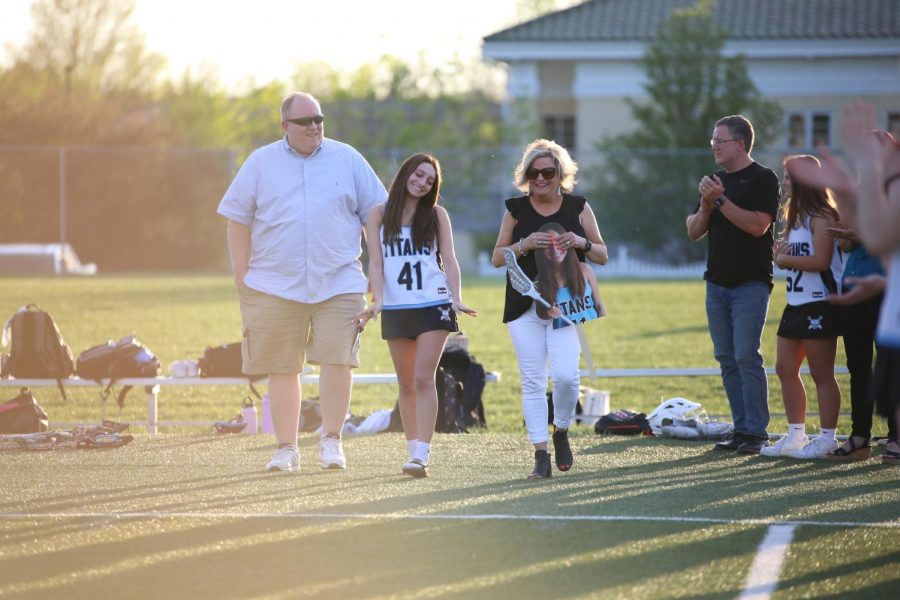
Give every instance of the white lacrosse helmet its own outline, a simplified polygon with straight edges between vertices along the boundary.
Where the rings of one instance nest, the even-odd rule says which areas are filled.
[[[649,415],[647,419],[654,435],[662,435],[662,427],[665,425],[673,425],[676,420],[687,421],[692,419],[696,419],[703,423],[708,422],[708,417],[705,411],[700,404],[680,397],[665,400]]]

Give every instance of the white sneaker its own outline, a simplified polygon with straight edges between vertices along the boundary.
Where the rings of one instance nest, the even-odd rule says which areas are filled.
[[[417,458],[413,458],[403,465],[402,469],[403,473],[407,474],[415,478],[422,478],[428,476],[427,469],[427,464]]]
[[[275,453],[272,460],[267,464],[266,469],[271,472],[286,471],[297,471],[300,467],[300,457],[298,449],[293,446],[287,446],[278,449]]]
[[[790,435],[785,435],[778,440],[774,445],[761,448],[760,455],[771,457],[777,457],[786,455],[790,452],[803,448],[809,441],[805,435],[802,436],[798,435],[794,436]]]
[[[803,447],[786,453],[786,456],[801,459],[824,459],[827,455],[838,447],[837,439],[831,438],[824,438],[818,435]]]
[[[346,469],[346,459],[342,447],[342,439],[324,436],[320,440],[320,466],[324,469]]]

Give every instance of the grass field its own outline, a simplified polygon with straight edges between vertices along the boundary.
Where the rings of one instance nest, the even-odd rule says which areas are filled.
[[[199,357],[206,346],[240,340],[240,317],[233,285],[227,276],[198,275],[194,276],[168,276],[0,279],[0,318],[5,318],[25,303],[34,302],[52,313],[74,353],[135,330],[140,340],[156,353],[165,367],[174,360]],[[706,321],[703,282],[616,282],[600,282],[609,316],[586,326],[596,368],[715,367]],[[470,350],[488,370],[502,372],[502,382],[487,385],[484,400],[489,426],[494,432],[522,432],[518,375],[512,346],[502,320],[502,280],[465,280],[464,291],[467,302],[479,310],[479,318],[460,317],[461,327],[470,338]],[[613,378],[582,383],[611,391],[611,408],[630,408],[650,413],[664,398],[680,396],[700,402],[711,415],[730,415],[719,377]],[[205,421],[229,418],[238,411],[245,390],[232,387],[164,388],[160,397],[160,420]],[[99,412],[97,392],[90,388],[72,388],[72,401],[64,404],[53,389],[40,390],[39,398],[53,420],[63,422],[97,419]],[[386,344],[380,339],[380,322],[364,331],[360,372],[393,372]],[[393,386],[357,386],[351,410],[362,415],[393,406],[396,390]],[[762,347],[767,366],[775,365],[775,333],[784,303],[783,286],[775,286]],[[121,420],[145,419],[146,406],[138,391],[132,391]],[[778,377],[769,378],[771,412],[784,414]],[[783,417],[774,417],[770,431],[786,431]],[[816,411],[814,389],[807,377],[811,413]],[[849,416],[841,417],[839,433],[849,433]],[[846,399],[849,393],[848,376],[838,377]],[[314,385],[303,390],[306,398],[318,394]],[[839,345],[838,364],[844,364],[843,348]],[[877,422],[876,434],[884,434],[883,423]],[[818,423],[813,415],[808,422],[814,429]]]
[[[114,450],[0,451],[0,598],[297,598],[535,598],[539,597],[668,598],[733,598],[750,591],[760,598],[894,598],[900,585],[900,470],[874,460],[850,464],[790,461],[712,452],[708,444],[651,438],[598,438],[587,426],[573,430],[574,469],[544,482],[526,482],[532,458],[521,424],[515,358],[500,316],[502,300],[500,281],[466,281],[466,299],[482,316],[462,320],[472,351],[488,369],[504,373],[502,382],[488,385],[484,399],[490,430],[474,435],[437,435],[429,479],[413,480],[398,473],[406,448],[399,434],[353,437],[344,442],[350,467],[343,473],[318,470],[314,434],[301,436],[302,470],[298,473],[269,474],[262,471],[275,443],[271,436],[219,436],[197,428],[170,429],[157,436],[138,435],[131,445]],[[240,328],[235,295],[227,276],[149,276],[78,279],[0,279],[0,316],[32,301],[51,312],[74,351],[134,331],[164,362],[199,356],[205,346],[237,340]],[[601,282],[610,316],[587,327],[597,367],[714,367],[705,321],[702,284],[695,282]],[[596,385],[612,391],[612,407],[651,410],[664,397],[679,395],[700,401],[710,413],[728,413],[718,377],[607,380]],[[159,417],[168,420],[211,420],[236,414],[243,391],[226,387],[162,390]],[[66,403],[49,387],[38,396],[54,421],[96,420],[100,410],[95,390],[75,389]],[[394,386],[357,386],[352,409],[359,415],[393,405]],[[363,372],[391,372],[391,364],[376,326],[363,338]],[[784,295],[776,290],[771,303],[763,351],[770,366],[774,358],[774,332]],[[133,391],[121,419],[144,419],[144,400]],[[771,378],[772,412],[781,412],[778,378]],[[783,430],[784,420],[774,419],[772,430]]]

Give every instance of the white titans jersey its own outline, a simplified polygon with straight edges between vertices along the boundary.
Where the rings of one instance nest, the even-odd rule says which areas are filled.
[[[411,236],[412,228],[408,226],[402,226],[399,237],[386,243],[383,236],[384,231],[383,226],[380,233],[383,256],[383,292],[384,296],[383,310],[393,310],[426,307],[450,303],[451,299],[447,277],[440,264],[435,241],[418,250],[414,249]]]
[[[800,271],[792,269],[787,269],[787,300],[789,305],[796,306],[826,300],[828,296],[837,292],[837,282],[841,281],[843,270],[843,256],[835,240],[832,255],[832,260],[829,269],[821,272]],[[788,240],[791,256],[811,256],[815,254],[812,231],[810,229],[811,216],[807,215],[800,227],[789,231]]]

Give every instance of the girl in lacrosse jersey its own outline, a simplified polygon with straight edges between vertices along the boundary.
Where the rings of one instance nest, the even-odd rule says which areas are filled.
[[[392,181],[387,202],[374,207],[367,216],[366,231],[372,304],[354,318],[361,327],[382,313],[382,338],[387,340],[399,383],[399,408],[407,443],[408,459],[401,470],[414,477],[426,477],[438,407],[435,373],[449,332],[458,331],[456,315],[461,312],[476,317],[476,312],[462,302],[460,269],[455,255],[450,221],[447,211],[438,204],[441,179],[440,163],[429,154],[414,154],[403,163]]]
[[[557,223],[547,223],[538,231],[550,233],[551,237],[550,245],[535,255],[537,267],[537,288],[543,297],[554,300],[549,309],[538,303],[535,306],[537,314],[542,318],[552,318],[554,330],[568,326],[564,318],[575,323],[579,323],[605,316],[606,312],[598,291],[595,271],[586,263],[578,261],[574,249],[562,247],[559,240],[566,231]]]
[[[605,264],[608,259],[607,249],[601,237],[595,216],[584,197],[572,194],[578,167],[563,147],[549,140],[538,139],[526,146],[514,174],[514,184],[524,195],[508,199],[492,257],[492,265],[499,267],[504,265],[504,249],[511,249],[517,257],[517,263],[527,277],[533,280],[537,277],[536,252],[555,246],[564,251],[574,250],[577,260]],[[554,429],[553,440],[556,464],[560,471],[569,471],[574,461],[567,434],[579,395],[579,345],[575,327],[554,329],[552,315],[538,313],[533,300],[516,292],[507,279],[503,322],[507,324],[518,361],[521,380],[523,414],[530,441],[534,449],[534,467],[529,479],[544,479],[552,475],[548,442],[548,408],[546,392],[549,375],[553,382]],[[550,222],[558,223],[563,233],[540,230]],[[545,298],[552,305],[556,298]]]
[[[836,292],[843,271],[842,254],[828,229],[836,226],[839,216],[830,190],[820,190],[791,179],[787,172],[787,165],[793,161],[810,161],[818,164],[818,159],[807,155],[787,156],[783,188],[785,199],[783,210],[784,231],[775,246],[775,264],[787,271],[787,303],[778,329],[776,371],[781,382],[788,423],[788,434],[773,446],[763,447],[760,453],[766,456],[787,456],[795,458],[821,459],[837,447],[835,434],[841,402],[840,391],[834,373],[839,317],[838,308],[828,302],[828,297]],[[805,431],[807,396],[800,374],[800,368],[805,356],[816,388],[820,419],[820,434],[808,442]]]

